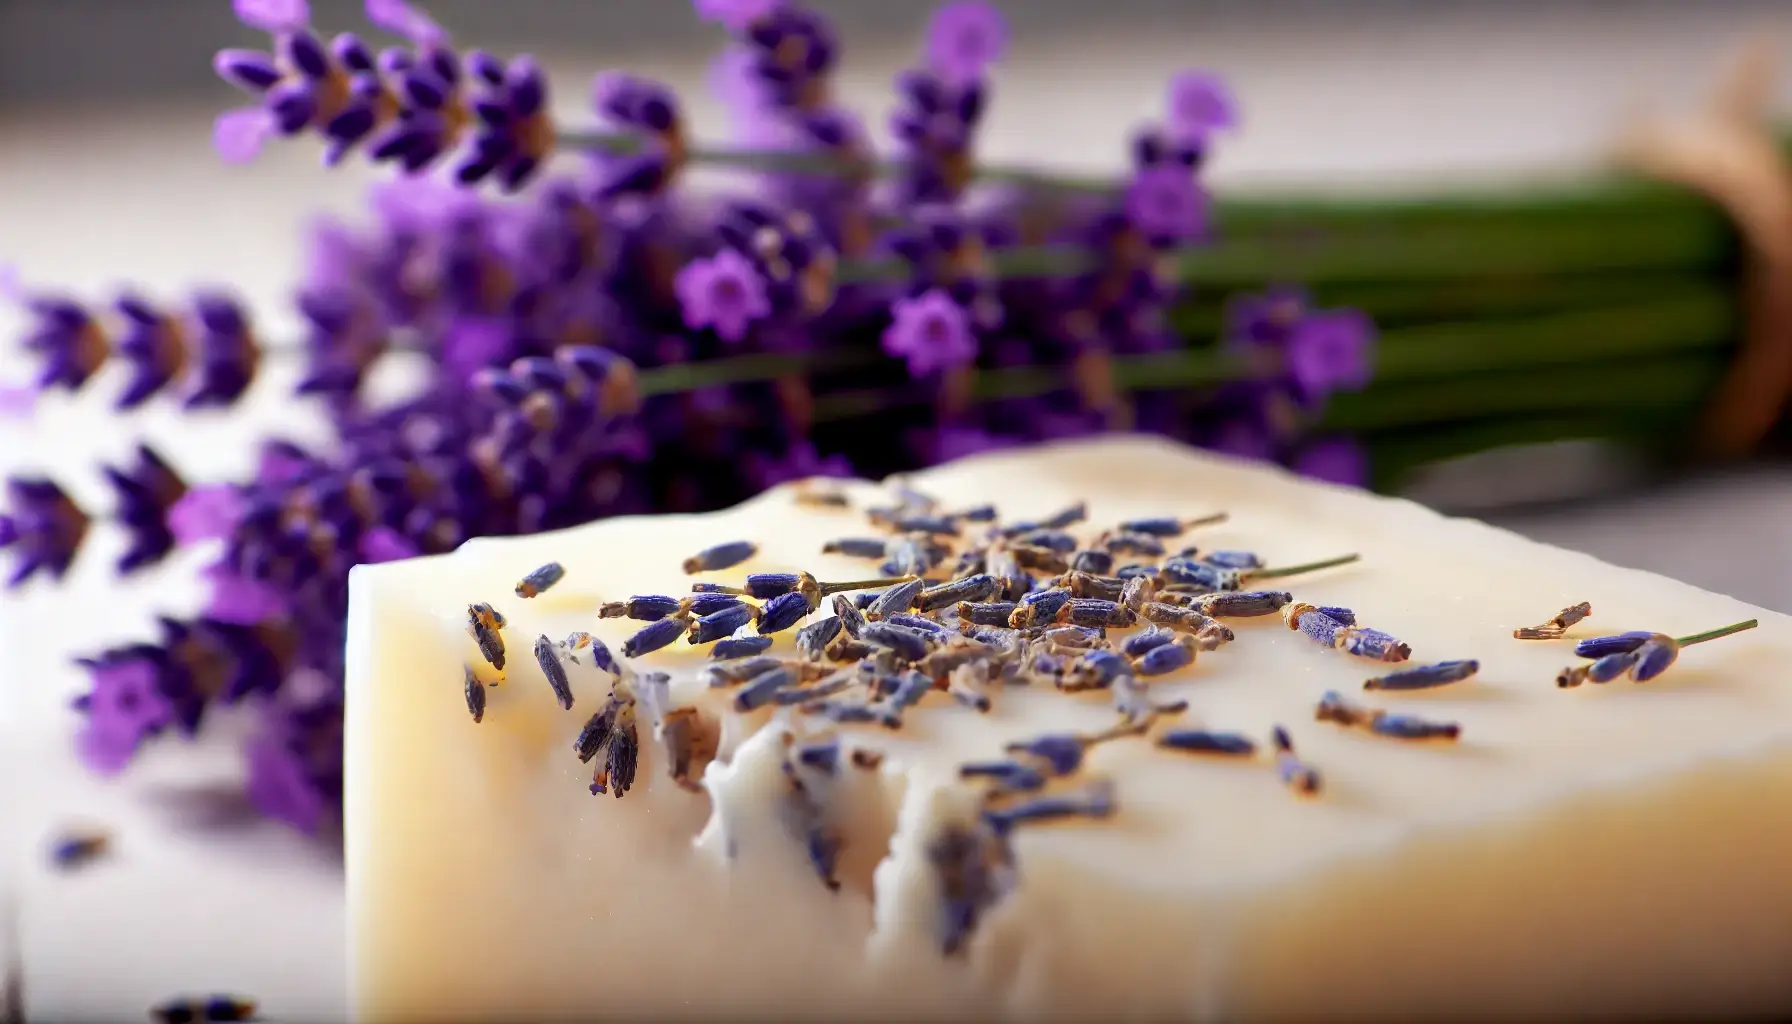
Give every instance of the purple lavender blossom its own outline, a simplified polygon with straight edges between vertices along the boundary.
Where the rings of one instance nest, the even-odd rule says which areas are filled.
[[[91,519],[52,481],[40,478],[13,478],[6,481],[11,512],[0,516],[0,548],[14,548],[16,553],[15,568],[8,581],[8,587],[17,587],[40,571],[58,579],[65,575],[88,532]]]
[[[281,591],[265,583],[244,575],[223,561],[207,567],[201,574],[211,585],[211,592],[203,612],[207,618],[236,625],[253,625],[286,615],[291,607]]]
[[[105,466],[104,472],[115,493],[116,503],[112,519],[127,529],[132,541],[117,563],[117,570],[122,576],[162,560],[175,546],[177,540],[168,525],[169,512],[184,496],[187,490],[185,483],[172,467],[147,445],[138,445],[136,466],[128,470]]]
[[[733,249],[723,249],[713,257],[692,261],[678,272],[675,285],[685,324],[694,329],[712,328],[723,341],[738,343],[744,339],[751,324],[770,313],[764,280],[745,257]]]
[[[1300,475],[1319,480],[1355,487],[1366,487],[1369,480],[1369,462],[1367,452],[1354,440],[1340,437],[1318,441],[1310,445],[1295,458],[1292,468]]]
[[[86,308],[70,300],[48,296],[30,296],[25,299],[25,306],[33,320],[23,341],[24,347],[44,360],[34,385],[39,392],[59,387],[72,391],[79,390],[104,364],[110,355],[111,343],[101,324]]]
[[[698,17],[707,22],[719,23],[732,33],[744,34],[773,14],[783,10],[785,6],[783,0],[693,0],[693,7]]]
[[[977,341],[965,311],[943,289],[933,289],[916,298],[899,299],[892,306],[892,322],[882,335],[882,347],[886,353],[907,361],[910,376],[921,378],[934,372],[970,363],[977,355]]]
[[[1006,51],[1008,30],[1004,17],[994,5],[974,0],[960,0],[937,7],[926,31],[926,53],[929,67],[948,84],[961,87],[980,80],[990,66],[1000,61]]]
[[[196,336],[193,348],[194,374],[193,385],[183,402],[187,408],[225,407],[234,404],[253,382],[260,360],[260,350],[245,313],[235,300],[219,294],[205,293],[195,297],[193,307]]]
[[[447,41],[448,35],[442,27],[426,14],[405,0],[365,0],[365,15],[371,23],[386,31],[423,45],[440,45]]]
[[[268,817],[284,822],[305,833],[316,834],[330,819],[333,805],[340,795],[328,792],[314,765],[315,752],[307,750],[308,740],[305,723],[279,708],[270,708],[263,730],[244,745],[248,768],[247,794],[252,803]]]
[[[174,703],[162,691],[162,668],[155,648],[146,645],[113,652],[82,662],[90,671],[91,691],[76,702],[85,719],[76,737],[77,752],[89,769],[102,774],[113,775],[125,768],[143,741],[167,728],[175,719]]]
[[[116,352],[131,367],[131,376],[115,404],[118,409],[134,409],[169,385],[184,370],[187,359],[186,341],[182,327],[176,318],[157,309],[137,296],[125,296],[115,306],[126,324],[117,341]]]
[[[1367,384],[1370,376],[1370,348],[1373,338],[1373,326],[1365,316],[1353,310],[1338,310],[1309,315],[1301,320],[1290,338],[1287,350],[1288,373],[1300,397],[1310,403],[1317,403],[1333,392],[1359,389]]]
[[[1181,245],[1198,238],[1204,230],[1207,212],[1207,198],[1190,174],[1172,165],[1161,165],[1143,169],[1136,174],[1126,193],[1125,210],[1130,223],[1157,247],[1166,248]]]
[[[183,546],[228,537],[242,517],[246,502],[240,490],[232,485],[205,485],[189,489],[168,508],[167,525],[177,544]]]
[[[1304,289],[1288,285],[1275,285],[1262,292],[1238,296],[1228,303],[1226,341],[1231,346],[1241,348],[1281,348],[1286,346],[1295,330],[1306,316],[1309,308],[1309,299]]]
[[[500,81],[478,78],[483,91],[473,108],[481,123],[472,145],[472,153],[456,169],[455,178],[463,184],[474,184],[494,176],[505,191],[514,192],[528,182],[552,151],[556,135],[548,111],[547,85],[544,74],[531,57],[523,56],[510,61]]]
[[[1214,132],[1236,127],[1238,120],[1237,105],[1229,89],[1223,80],[1210,72],[1186,71],[1173,78],[1169,86],[1166,116],[1167,129],[1177,141],[1203,147]]]

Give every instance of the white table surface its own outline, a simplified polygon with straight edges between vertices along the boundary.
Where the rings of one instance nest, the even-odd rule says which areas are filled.
[[[341,867],[296,836],[245,813],[233,791],[240,774],[237,723],[220,719],[198,743],[153,746],[118,782],[90,779],[72,759],[67,699],[84,685],[69,656],[148,633],[154,610],[189,611],[197,600],[189,557],[148,579],[119,585],[105,571],[118,539],[102,531],[65,588],[30,587],[0,614],[0,737],[5,763],[0,804],[0,908],[23,905],[15,928],[0,928],[0,963],[21,959],[28,1020],[140,1019],[145,1007],[177,991],[235,990],[259,996],[272,1019],[325,1020],[341,1016],[345,986]],[[1340,181],[1395,183],[1434,174],[1550,172],[1597,158],[1601,143],[1641,101],[1696,91],[1744,28],[1689,5],[1664,5],[1614,24],[1593,6],[1493,5],[1382,24],[1333,15],[1259,34],[1237,19],[1200,34],[1160,33],[1124,39],[1034,40],[1002,78],[985,148],[990,157],[1099,169],[1116,166],[1126,126],[1155,103],[1165,74],[1199,64],[1232,74],[1250,129],[1217,160],[1215,182]],[[252,169],[219,168],[207,152],[211,104],[0,116],[0,262],[17,261],[27,279],[100,293],[126,279],[167,295],[192,282],[230,281],[279,325],[292,322],[279,300],[299,258],[293,242],[311,210],[353,210],[364,175],[320,172],[309,147],[277,148]],[[1792,473],[1759,470],[1588,507],[1511,517],[1530,534],[1783,609],[1792,609],[1792,545],[1783,524],[1792,502]],[[0,472],[53,465],[79,497],[105,507],[92,459],[126,457],[136,436],[147,436],[200,480],[244,471],[255,435],[277,427],[308,436],[319,426],[302,406],[281,400],[290,377],[272,373],[223,432],[216,417],[179,418],[154,410],[119,421],[103,411],[111,377],[80,402],[47,401],[33,424],[0,423]],[[73,876],[48,871],[41,850],[55,827],[89,820],[117,831],[117,855]],[[881,110],[883,84],[905,55],[893,49],[858,55],[842,93],[862,109]],[[685,59],[635,54],[623,66],[652,72],[696,96],[702,70]],[[696,106],[698,134],[716,134],[717,109]],[[17,379],[26,369],[0,348],[0,380]],[[602,56],[549,66],[597,69]],[[564,94],[582,93],[582,77],[566,75]]]

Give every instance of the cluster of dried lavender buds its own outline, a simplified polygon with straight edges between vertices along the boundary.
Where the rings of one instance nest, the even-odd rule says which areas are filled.
[[[1360,482],[1363,459],[1348,439],[1306,436],[1327,395],[1365,384],[1373,329],[1355,312],[1314,310],[1292,288],[1241,299],[1221,340],[1250,372],[1221,389],[1151,389],[1116,368],[1186,347],[1163,316],[1180,289],[1175,256],[1205,235],[1207,201],[1197,177],[1214,138],[1238,120],[1225,85],[1203,72],[1175,76],[1162,118],[1136,133],[1127,180],[1074,194],[1020,174],[994,189],[974,150],[1007,31],[987,3],[949,2],[932,17],[918,63],[898,78],[893,156],[879,156],[864,125],[830,94],[841,48],[825,18],[779,0],[699,0],[697,13],[726,30],[725,97],[752,149],[715,152],[696,147],[672,90],[634,75],[600,74],[590,96],[601,131],[553,124],[546,76],[532,60],[457,48],[443,28],[403,0],[366,0],[368,20],[399,42],[381,49],[352,34],[319,35],[304,0],[234,0],[239,19],[270,36],[269,50],[220,52],[216,71],[253,99],[217,121],[219,153],[243,161],[274,137],[317,136],[329,165],[353,159],[394,165],[401,177],[375,192],[371,227],[324,226],[295,299],[307,331],[298,347],[271,344],[227,289],[199,288],[183,303],[126,294],[109,307],[8,283],[32,319],[25,345],[41,359],[37,390],[83,391],[111,363],[125,370],[120,411],[166,396],[197,412],[232,409],[255,385],[264,362],[297,351],[306,361],[298,391],[325,405],[336,437],[324,448],[268,440],[253,480],[195,486],[147,446],[134,466],[105,469],[116,498],[109,518],[132,538],[117,571],[134,574],[185,545],[218,551],[205,573],[211,596],[195,616],[163,619],[161,636],[93,654],[78,746],[94,770],[120,771],[149,737],[199,729],[208,707],[252,698],[266,718],[249,751],[249,793],[267,813],[313,832],[338,820],[341,798],[341,685],[347,573],[353,565],[448,551],[469,537],[537,532],[619,514],[722,508],[783,480],[818,475],[884,475],[972,452],[1115,429],[1140,429],[1289,464],[1317,476]],[[66,574],[96,522],[55,479],[9,480],[0,543],[17,555],[11,583]],[[1060,631],[1093,628],[1108,569],[1043,544],[1010,547],[1028,568],[1065,574],[1073,609],[1015,608]],[[367,375],[395,351],[422,358],[428,378],[408,399],[382,406],[366,395]],[[1191,637],[1140,657],[1139,665],[1168,665],[1205,640],[1185,627],[1219,612],[1162,602],[1131,608]],[[751,199],[691,195],[682,172],[705,161],[748,173]],[[916,574],[933,549],[905,532],[879,555],[888,575]],[[1251,566],[1189,568],[1187,582],[1251,573]],[[871,637],[912,646],[907,626],[878,620]],[[1310,629],[1368,650],[1376,633]],[[755,613],[763,626],[798,608],[772,602]],[[728,652],[750,652],[757,641],[728,638]]]

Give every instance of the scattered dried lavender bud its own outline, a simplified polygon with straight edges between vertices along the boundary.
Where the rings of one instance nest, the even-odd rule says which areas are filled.
[[[784,664],[783,659],[764,655],[710,665],[706,671],[709,686],[713,688],[737,685],[756,675],[769,669]]]
[[[1156,745],[1162,748],[1184,752],[1239,757],[1255,756],[1257,746],[1255,742],[1242,734],[1194,729],[1169,730],[1156,738]]]
[[[1048,580],[1049,587],[1065,590],[1075,598],[1095,598],[1116,602],[1124,592],[1128,581],[1117,578],[1073,571]]]
[[[1337,606],[1320,606],[1315,609],[1321,614],[1345,626],[1353,626],[1357,624],[1356,615],[1351,609]]]
[[[165,1024],[196,1024],[200,1022],[244,1022],[254,1019],[258,1004],[254,1000],[232,995],[215,994],[207,996],[188,996],[171,999],[153,1008],[150,1012],[152,1020]]]
[[[619,718],[617,729],[611,736],[603,769],[595,773],[590,788],[593,795],[601,795],[607,786],[615,798],[622,798],[632,786],[638,766],[639,744],[637,728],[630,707]]]
[[[1199,647],[1198,640],[1185,634],[1177,637],[1173,642],[1156,647],[1134,660],[1134,670],[1137,675],[1148,677],[1162,675],[1177,671],[1194,663]]]
[[[565,575],[564,567],[558,562],[549,562],[537,568],[522,578],[515,586],[515,594],[521,598],[533,598],[557,584]]]
[[[1169,558],[1157,570],[1157,583],[1166,590],[1172,588],[1204,593],[1237,589],[1240,583],[1240,576],[1236,571],[1217,568],[1203,562]]]
[[[1009,620],[1010,627],[1019,629],[1054,621],[1059,612],[1072,598],[1069,590],[1039,590],[1025,595],[1017,602],[1017,606]]]
[[[887,617],[882,621],[942,637],[952,633],[950,627],[939,621],[921,614],[906,612],[898,612]]]
[[[1112,554],[1106,551],[1089,549],[1075,552],[1071,560],[1070,567],[1072,572],[1083,572],[1095,575],[1108,575],[1111,571],[1115,562]]]
[[[1215,550],[1199,556],[1199,560],[1218,568],[1239,571],[1262,570],[1266,565],[1256,553],[1242,550]]]
[[[759,619],[759,610],[750,605],[740,604],[690,621],[688,628],[688,642],[692,645],[700,645],[714,642],[733,635],[737,630]],[[802,603],[802,599],[797,597],[798,604]]]
[[[745,603],[741,597],[736,595],[716,593],[696,593],[680,600],[680,611],[699,617],[713,614]]]
[[[1578,642],[1575,648],[1575,654],[1581,657],[1595,659],[1612,654],[1634,651],[1656,635],[1648,631],[1632,631],[1617,635],[1585,639]]]
[[[925,580],[913,579],[889,586],[865,611],[865,617],[873,620],[885,618],[891,614],[910,610],[926,586]],[[863,632],[852,635],[861,636]]]
[[[933,611],[963,602],[979,602],[993,597],[1000,588],[1000,583],[994,576],[986,574],[976,574],[922,590],[915,598],[915,607],[923,613]]]
[[[1153,649],[1173,642],[1177,636],[1176,631],[1154,624],[1143,630],[1128,637],[1122,642],[1120,650],[1127,658],[1138,658]]]
[[[1116,555],[1128,555],[1152,557],[1159,557],[1165,554],[1166,550],[1161,540],[1154,536],[1147,534],[1121,532],[1107,535],[1101,538],[1100,542],[1107,551]]]
[[[478,679],[471,666],[464,666],[464,692],[467,708],[475,724],[481,723],[485,712],[487,696],[485,685]]]
[[[68,871],[79,869],[102,857],[109,849],[111,840],[109,834],[99,831],[80,831],[59,836],[52,844],[50,852],[51,863],[58,869]]]
[[[764,637],[792,628],[813,610],[805,596],[798,592],[779,596],[764,604],[760,610],[757,627],[759,633]]]
[[[1025,521],[1010,525],[1002,530],[1004,536],[1013,537],[1038,530],[1062,530],[1087,520],[1087,503],[1078,502],[1037,521]]]
[[[1152,577],[1154,584],[1157,583],[1156,577],[1158,573],[1158,568],[1155,564],[1133,563],[1114,569],[1112,575],[1123,580],[1128,580],[1139,577]]]
[[[1004,760],[966,763],[959,767],[960,778],[989,780],[1002,790],[1017,792],[1028,792],[1042,789],[1046,783],[1046,776],[1032,767],[1013,761]]]
[[[1121,532],[1148,535],[1160,538],[1177,537],[1191,529],[1225,523],[1229,517],[1227,513],[1222,512],[1194,518],[1184,519],[1168,517],[1157,517],[1128,520],[1119,524],[1118,528]]]
[[[580,663],[578,657],[581,652],[588,652],[593,665],[599,669],[614,676],[620,674],[620,669],[607,645],[602,641],[583,631],[574,631],[560,644],[568,653],[568,660],[575,664]]]
[[[988,552],[984,559],[984,571],[1000,581],[1001,587],[996,596],[1006,600],[1017,601],[1032,590],[1034,585],[1032,577],[1023,570],[1011,552],[1005,549],[996,549]]]
[[[1140,611],[1144,605],[1154,598],[1156,590],[1155,578],[1148,576],[1137,576],[1124,580],[1118,600],[1122,604],[1136,612]]]
[[[1558,639],[1562,637],[1567,629],[1583,620],[1591,614],[1590,602],[1581,602],[1563,609],[1555,616],[1539,626],[1518,628],[1513,634],[1516,639],[1527,640]]]
[[[809,686],[791,687],[779,690],[773,696],[773,703],[782,706],[807,704],[825,699],[859,684],[863,678],[851,667],[835,672]]]
[[[888,542],[885,561],[880,565],[880,571],[892,575],[924,575],[933,569],[943,557],[944,551],[925,535],[910,535],[895,538]]]
[[[866,642],[842,634],[827,646],[825,653],[829,660],[838,663],[857,662],[870,656],[879,649]]]
[[[988,679],[987,672],[979,672],[975,665],[963,665],[950,672],[946,689],[949,696],[961,705],[981,713],[988,713],[993,706],[991,698],[985,687]]]
[[[946,827],[927,847],[927,860],[939,882],[938,935],[942,956],[953,957],[962,952],[965,942],[975,930],[984,915],[1012,890],[1015,884],[1013,854],[1002,835],[987,825],[980,823],[972,826],[956,825]]]
[[[1181,632],[1197,632],[1214,621],[1193,608],[1183,608],[1160,601],[1146,602],[1138,612],[1139,617],[1157,625]]]
[[[1132,609],[1113,601],[1091,598],[1073,598],[1062,607],[1056,617],[1057,622],[1095,628],[1121,628],[1137,624],[1138,616]]]
[[[581,763],[589,762],[600,752],[609,741],[615,729],[618,716],[623,704],[613,692],[596,713],[587,720],[575,739],[574,750]]]
[[[1102,627],[1085,626],[1073,624],[1060,624],[1043,630],[1037,637],[1040,642],[1075,650],[1084,650],[1100,648],[1107,646],[1105,631]]]
[[[1115,651],[1089,651],[1075,660],[1059,683],[1060,688],[1067,691],[1076,691],[1110,688],[1118,679],[1134,674],[1133,665],[1126,657]]]
[[[886,557],[889,541],[884,538],[840,538],[825,542],[821,549],[823,554],[838,554],[850,557],[870,559],[882,559]]]
[[[609,602],[599,608],[599,619],[624,618],[642,621],[656,621],[680,614],[684,609],[681,599],[670,595],[657,594],[653,595],[634,595],[622,602]],[[714,595],[726,599],[728,595]]]
[[[1112,816],[1117,810],[1113,784],[1107,780],[1096,780],[1077,793],[1038,797],[1003,808],[984,811],[984,819],[997,834],[1005,834],[1018,825],[1026,823],[1038,823],[1078,817],[1094,819],[1104,819]]]
[[[626,639],[621,646],[621,654],[627,658],[636,658],[667,647],[684,635],[689,619],[685,614],[665,618],[651,622]]]
[[[504,642],[500,631],[505,623],[503,617],[488,603],[475,603],[468,606],[468,631],[473,638],[483,658],[497,670],[502,671],[505,666],[506,652]]]
[[[1345,627],[1337,633],[1336,646],[1347,653],[1357,656],[1387,662],[1400,662],[1410,658],[1410,647],[1387,633],[1363,627]]]
[[[758,551],[757,545],[748,541],[734,541],[711,546],[682,561],[682,569],[688,575],[711,571],[719,571],[735,567],[755,557]]]
[[[836,595],[832,602],[836,617],[840,620],[841,627],[847,636],[856,638],[866,624],[866,618],[855,599],[846,595]],[[881,594],[877,599],[881,600]]]
[[[1040,529],[1012,538],[1015,544],[1024,546],[1044,548],[1065,555],[1071,554],[1077,551],[1079,543],[1074,536],[1064,531]]]
[[[1070,563],[1062,554],[1048,548],[1016,544],[1007,549],[1023,569],[1054,574],[1068,572]]]
[[[1478,673],[1479,661],[1471,659],[1448,661],[1405,669],[1368,679],[1362,687],[1366,690],[1406,691],[1436,688],[1465,680]]]
[[[1317,770],[1300,760],[1294,749],[1290,735],[1283,726],[1277,725],[1272,732],[1272,745],[1274,750],[1277,775],[1283,784],[1298,794],[1308,796],[1318,794],[1322,787],[1321,777]]]
[[[916,630],[883,622],[875,622],[867,625],[861,633],[860,639],[869,644],[892,651],[904,661],[915,662],[926,656],[933,645],[929,635]]]
[[[796,648],[805,656],[812,659],[820,659],[824,655],[827,645],[842,633],[842,619],[837,615],[830,615],[809,624],[798,630],[795,639]],[[836,606],[840,597],[836,597]]]
[[[733,706],[736,711],[747,712],[771,704],[778,692],[796,684],[797,678],[789,666],[781,665],[750,679],[743,688],[736,692]]]
[[[922,534],[940,536],[958,536],[962,531],[962,523],[951,516],[928,514],[902,514],[889,519],[883,523],[895,532],[906,534]]]
[[[1017,604],[1011,601],[981,602],[966,602],[958,603],[955,613],[961,622],[976,625],[1000,627],[1008,624]]]
[[[1454,723],[1432,722],[1412,716],[1391,714],[1378,709],[1371,709],[1352,704],[1336,691],[1327,691],[1315,707],[1315,719],[1363,730],[1391,738],[1414,740],[1439,739],[1457,739],[1461,732],[1460,726]]]
[[[731,637],[718,641],[711,650],[710,657],[716,660],[736,659],[757,656],[765,653],[774,644],[774,637],[763,636],[753,636]]]
[[[1292,601],[1292,595],[1284,591],[1235,591],[1231,592],[1202,595],[1192,606],[1205,615],[1216,617],[1257,617],[1275,614]]]
[[[1636,651],[1636,661],[1628,673],[1631,681],[1639,683],[1651,681],[1672,665],[1677,659],[1681,646],[1674,637],[1658,634]]]

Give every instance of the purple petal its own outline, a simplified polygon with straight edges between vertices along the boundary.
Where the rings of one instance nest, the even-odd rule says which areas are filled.
[[[972,0],[944,4],[935,11],[927,29],[926,50],[929,66],[948,83],[957,86],[968,84],[982,77],[989,66],[1002,58],[1006,48],[1008,31],[1005,19],[993,5]]]
[[[430,17],[404,0],[365,0],[365,15],[370,22],[382,29],[420,44],[440,44],[448,40],[448,34]]]
[[[744,33],[753,25],[785,7],[782,0],[692,0],[696,15],[703,21],[721,24],[732,33]]]
[[[212,584],[212,592],[203,614],[208,618],[239,625],[254,625],[286,614],[289,605],[283,594],[267,584],[245,577],[218,563],[203,571],[202,575]]]
[[[28,386],[10,385],[0,385],[0,419],[20,419],[30,417],[34,411],[37,392]]]
[[[226,163],[243,164],[253,161],[274,132],[273,120],[265,110],[258,108],[247,108],[223,112],[214,122],[213,141],[214,149]]]
[[[1222,79],[1210,72],[1188,71],[1175,76],[1170,83],[1166,119],[1170,131],[1180,142],[1202,143],[1215,131],[1233,128],[1238,122],[1236,103],[1228,87]]]
[[[191,488],[173,505],[168,514],[168,527],[181,545],[228,537],[235,528],[244,511],[245,501],[239,490],[232,485],[204,485]]]
[[[213,68],[220,78],[246,91],[257,94],[264,92],[280,81],[282,74],[271,55],[259,51],[236,49],[226,49],[218,52],[214,57]]]
[[[309,23],[310,13],[307,0],[233,0],[233,9],[238,20],[246,26],[273,34],[301,29]]]

